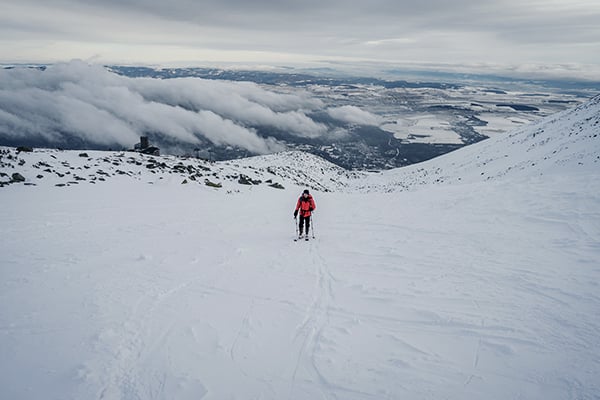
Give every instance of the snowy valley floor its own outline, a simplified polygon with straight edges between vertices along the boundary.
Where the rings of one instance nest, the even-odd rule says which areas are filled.
[[[295,243],[292,213],[300,188],[279,190],[261,186],[232,194],[198,185],[152,185],[124,180],[65,188],[14,186],[0,194],[0,399],[450,399],[600,399],[600,184],[594,176],[554,176],[516,180],[434,187],[399,193],[314,193],[318,208],[314,223],[315,240]]]

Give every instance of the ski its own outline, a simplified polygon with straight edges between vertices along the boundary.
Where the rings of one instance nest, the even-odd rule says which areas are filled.
[[[305,240],[303,241],[309,241],[310,238],[307,236],[303,236],[301,237],[296,237],[292,240],[295,242],[300,241],[303,239]],[[314,237],[311,238],[314,239]]]

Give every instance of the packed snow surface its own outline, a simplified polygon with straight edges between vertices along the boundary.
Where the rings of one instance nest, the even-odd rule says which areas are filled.
[[[86,153],[39,150],[18,153],[4,147],[0,170],[5,181],[18,171],[29,185],[15,182],[0,188],[0,399],[600,399],[600,179],[599,98],[580,107],[417,166],[375,174],[345,172],[312,156],[294,152],[218,164],[164,157],[149,163],[148,156],[93,152]],[[318,204],[309,241],[293,241],[296,231],[292,212],[305,181]],[[239,184],[243,174],[251,184]]]

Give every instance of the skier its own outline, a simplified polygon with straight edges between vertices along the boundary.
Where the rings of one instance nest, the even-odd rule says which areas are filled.
[[[300,197],[297,202],[294,213],[294,219],[296,219],[300,211],[299,226],[299,238],[302,238],[304,229],[304,225],[306,225],[306,234],[305,239],[308,240],[311,214],[316,208],[315,202],[313,198],[310,194],[308,189],[305,189]]]

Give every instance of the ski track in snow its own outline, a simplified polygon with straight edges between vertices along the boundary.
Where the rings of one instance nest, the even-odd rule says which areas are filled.
[[[562,192],[528,204],[530,184],[510,184],[511,190],[488,190],[475,184],[477,196],[465,196],[463,191],[435,188],[397,195],[371,195],[369,212],[363,208],[364,195],[316,194],[319,210],[315,216],[316,240],[292,242],[293,226],[284,222],[294,204],[294,193],[260,191],[223,198],[182,187],[176,203],[147,220],[145,213],[131,214],[144,200],[149,210],[173,197],[151,187],[120,188],[122,210],[108,206],[95,189],[82,189],[65,197],[65,192],[50,192],[44,205],[31,208],[29,219],[2,224],[9,244],[3,246],[4,304],[21,304],[22,315],[4,308],[1,333],[22,352],[37,337],[51,342],[66,334],[78,343],[82,353],[69,351],[69,342],[57,341],[57,370],[72,376],[71,398],[122,399],[211,398],[365,399],[409,397],[485,398],[593,398],[596,357],[598,322],[597,265],[598,214],[585,204],[565,210]],[[268,207],[269,215],[253,212],[256,203]],[[97,223],[86,225],[90,213],[99,217]],[[593,205],[596,199],[581,197],[582,202]],[[11,212],[4,210],[3,221],[10,221]],[[41,369],[36,375],[55,376]],[[54,303],[51,309],[42,304],[48,300]],[[51,319],[36,319],[45,312]]]

